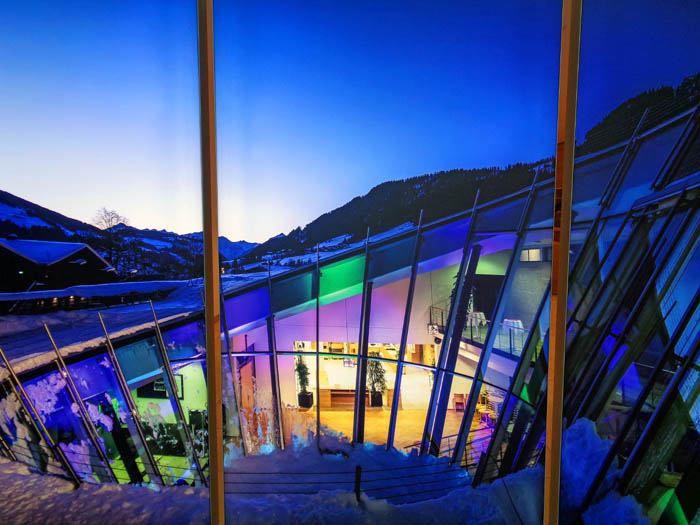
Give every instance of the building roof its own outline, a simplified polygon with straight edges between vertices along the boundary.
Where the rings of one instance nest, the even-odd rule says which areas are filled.
[[[84,243],[79,243],[48,241],[12,239],[0,239],[0,245],[17,254],[37,264],[46,265],[52,265],[70,256],[84,248],[87,248],[93,252],[108,265],[90,246]]]

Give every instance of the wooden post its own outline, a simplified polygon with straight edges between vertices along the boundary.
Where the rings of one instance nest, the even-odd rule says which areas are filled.
[[[213,0],[198,0],[198,42],[200,117],[204,262],[205,319],[208,406],[210,519],[211,524],[223,524],[225,520],[224,509],[223,453],[222,384],[221,361],[220,279],[219,274],[217,162],[216,139],[214,55],[213,17]]]
[[[558,524],[561,465],[561,446],[563,427],[563,397],[567,312],[568,278],[575,137],[581,20],[582,0],[563,0],[557,133],[552,253],[551,298],[547,397],[547,410],[545,450],[544,525]]]

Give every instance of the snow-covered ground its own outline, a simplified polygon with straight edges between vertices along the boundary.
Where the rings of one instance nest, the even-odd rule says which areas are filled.
[[[249,489],[266,495],[226,495],[226,522],[259,524],[280,523],[352,524],[373,523],[428,524],[477,523],[482,524],[541,523],[543,471],[540,467],[525,470],[475,489],[468,486],[468,478],[456,469],[456,488],[435,499],[401,505],[363,495],[359,504],[351,490],[326,484],[328,488],[312,494],[288,494],[295,489],[299,492],[299,480],[306,476],[319,480],[322,471],[326,477],[354,471],[354,466],[360,462],[367,473],[383,471],[386,485],[406,485],[402,490],[411,491],[430,486],[424,477],[396,478],[398,472],[435,468],[446,469],[443,462],[431,457],[419,457],[370,446],[355,447],[332,441],[323,443],[323,447],[339,452],[321,455],[312,447],[289,449],[262,456],[240,458],[226,469],[226,480],[238,480],[243,472],[257,472],[264,483],[245,485]],[[33,473],[23,464],[0,458],[0,484],[3,488],[3,496],[0,500],[0,522],[9,524],[30,523],[110,524],[149,523],[208,523],[208,494],[205,488],[173,487],[156,489],[121,485],[84,485],[75,491],[70,482],[61,478]],[[589,478],[591,461],[598,461],[608,446],[596,436],[591,421],[580,420],[567,431],[564,442],[564,464],[562,486],[562,511],[572,508],[582,497],[580,488]],[[610,523],[623,524],[646,523],[639,507],[631,497],[622,498],[612,491],[583,515],[586,524]],[[291,478],[281,472],[304,472]]]

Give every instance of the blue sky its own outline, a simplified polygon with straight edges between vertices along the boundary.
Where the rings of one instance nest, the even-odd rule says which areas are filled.
[[[536,1],[484,2],[215,1],[215,14],[221,232],[230,238],[258,241],[305,224],[383,181],[452,168],[467,168],[536,160],[552,154],[555,139],[560,3]],[[89,221],[99,205],[117,209],[137,227],[164,228],[182,233],[201,229],[199,170],[195,0],[134,2],[0,1],[0,188],[75,218]],[[700,22],[700,8],[693,1],[648,2],[585,0],[580,82],[579,137],[622,100],[645,89],[679,82],[685,76],[700,71],[700,49],[695,31]]]

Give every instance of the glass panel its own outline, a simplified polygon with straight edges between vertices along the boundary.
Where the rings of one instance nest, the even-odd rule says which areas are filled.
[[[455,371],[471,377],[475,376],[476,368],[489,327],[492,322],[491,317],[495,310],[498,297],[517,238],[515,234],[510,233],[493,235],[493,234],[475,234],[474,244],[478,244],[482,247],[470,296],[467,319],[462,331],[463,340],[460,344],[460,354],[456,364]],[[503,331],[505,339],[503,343],[506,348],[510,349],[510,326],[504,326]],[[515,331],[522,332],[520,324],[517,327],[514,320],[513,326]],[[496,329],[491,338],[496,338],[502,330]],[[522,334],[517,332],[516,337],[520,338]]]
[[[421,243],[414,295],[412,304],[405,361],[428,366],[437,366],[442,337],[447,321],[451,298],[470,223],[469,219],[463,219],[423,233]]]
[[[373,359],[369,359],[367,363],[367,373],[365,399],[365,415],[364,442],[385,445],[387,439],[397,366],[396,364]],[[380,350],[370,347],[368,356],[375,356],[380,355]]]
[[[612,214],[623,212],[631,208],[636,200],[649,194],[651,185],[662,167],[684,127],[684,122],[666,129],[647,138],[642,142],[624,177],[622,185],[608,212]]]
[[[672,174],[671,181],[675,181],[696,173],[700,170],[700,135],[696,134],[683,156],[675,173]]]
[[[269,343],[266,320],[262,320],[254,327],[245,332],[235,334],[230,338],[231,352],[235,353],[250,352],[260,352],[265,353],[270,351],[269,347]]]
[[[394,448],[407,452],[413,449],[419,449],[423,434],[430,397],[435,377],[435,371],[423,367],[413,366],[408,364],[403,367],[403,373],[395,432]]]
[[[280,381],[281,400],[283,415],[283,422],[285,445],[294,447],[313,444],[316,432],[316,359],[315,355],[278,355],[278,366]]]
[[[238,406],[237,399],[240,399],[240,393],[236,391],[234,379],[235,374],[231,370],[235,365],[235,358],[229,359],[229,355],[222,358],[222,394],[223,414],[224,434],[223,438],[224,456],[224,467],[230,466],[232,461],[240,457],[244,454],[243,443],[240,420],[238,413]]]
[[[365,260],[365,255],[360,255],[321,267],[320,286],[320,296],[321,304],[324,305],[344,299],[362,292],[362,286],[364,274]]]
[[[236,379],[237,389],[240,394],[240,416],[245,454],[266,454],[274,451],[277,446],[277,426],[273,401],[270,368],[270,356],[251,356],[234,357],[234,365],[236,369]]]
[[[538,189],[532,203],[528,223],[528,227],[533,228],[552,228],[552,222],[554,199],[554,189],[552,185],[545,188]]]
[[[415,237],[413,235],[405,239],[384,246],[374,247],[370,248],[370,254],[368,278],[372,280],[382,276],[388,276],[392,273],[410,266],[412,261],[415,243]]]
[[[32,424],[29,415],[12,391],[8,383],[4,381],[0,387],[0,432],[5,442],[13,452],[19,461],[27,464],[40,471],[55,474],[66,474],[61,464],[55,458],[45,442]]]
[[[521,442],[523,435],[529,428],[534,411],[533,407],[514,396],[510,396],[498,435],[493,437],[495,444],[488,457],[486,466],[483,473],[482,482],[489,482],[508,472],[507,467],[512,463],[514,454]],[[507,470],[501,470],[505,464]]]
[[[477,231],[513,231],[518,227],[526,201],[526,197],[521,197],[512,201],[484,210],[478,211],[476,227]]]
[[[112,470],[120,483],[158,483],[157,478],[150,464],[144,443],[140,439],[137,428],[120,388],[110,362],[106,354],[67,365],[72,376],[79,394],[83,401],[104,445],[105,454],[110,461]]]
[[[508,278],[510,282],[502,299],[501,314],[498,319],[494,320],[497,324],[493,345],[493,349],[502,353],[510,360],[521,355],[529,331],[533,323],[535,314],[550,280],[551,270],[551,230],[527,232],[524,237],[522,250]],[[509,373],[510,367],[498,367],[499,373]],[[498,356],[491,356],[492,360]],[[497,381],[491,378],[492,383]]]
[[[161,332],[167,353],[170,360],[186,359],[198,355],[203,355],[206,351],[205,345],[204,324],[201,320],[172,329]]]
[[[195,451],[205,475],[208,476],[208,423],[206,369],[206,362],[203,358],[191,362],[170,363],[172,366],[184,419],[189,428]]]
[[[303,311],[313,307],[315,303],[314,283],[315,279],[315,269],[305,273],[281,280],[272,282],[272,311],[275,313],[292,310],[285,315],[290,315],[297,311]]]
[[[473,475],[483,454],[487,453],[496,422],[505,402],[505,391],[487,384],[479,382],[479,394],[474,415],[466,441],[462,463]]]
[[[357,367],[357,350],[353,351],[354,355],[350,355],[348,343],[329,343],[323,342],[321,348],[319,379],[319,402],[321,414],[321,432],[326,435],[337,436],[348,440],[352,439],[354,407]]]
[[[618,343],[619,347],[604,376],[593,394],[588,413],[597,419],[599,435],[614,438],[641,391],[647,384],[652,373],[658,363],[667,342],[675,331],[697,288],[697,276],[700,269],[700,230],[691,226],[688,232],[694,232],[677,245],[676,252],[680,252],[682,256],[670,258],[668,272],[674,277],[670,281],[662,274],[656,283],[656,293],[649,294],[637,319],[624,340]],[[675,350],[682,356],[682,342]],[[605,343],[613,345],[612,336]]]
[[[597,342],[610,317],[623,299],[628,285],[642,287],[653,269],[654,261],[648,258],[642,261],[643,255],[653,242],[659,230],[656,226],[666,218],[662,217],[644,217],[637,225],[629,249],[622,252],[620,262],[615,265],[613,273],[604,281],[602,292],[596,296],[587,296],[586,300],[590,302],[590,314],[588,308],[580,308],[567,334],[567,349],[566,372],[572,384],[583,370],[583,363],[591,354],[592,348]],[[684,214],[680,213],[673,218],[665,237],[671,238],[679,227]],[[620,310],[620,318],[613,323],[613,331],[620,330],[628,312],[623,305]],[[627,296],[630,303],[635,301],[638,294],[630,292]],[[580,324],[585,320],[585,325]]]
[[[453,454],[456,441],[464,414],[467,408],[469,395],[473,380],[456,374],[447,374],[446,379],[451,381],[450,389],[447,408],[445,412],[444,419],[443,435],[440,445],[440,455],[444,455],[449,456]]]
[[[83,480],[94,482],[111,482],[111,477],[108,470],[103,463],[98,452],[93,445],[80,417],[78,407],[73,403],[67,390],[68,386],[65,379],[56,370],[23,382],[24,387],[39,415],[54,441],[63,451],[76,472]]]
[[[267,287],[265,286],[234,297],[225,301],[225,308],[226,320],[229,331],[239,329],[251,323],[259,322],[267,318],[270,314],[270,301]]]
[[[700,502],[697,491],[700,469],[700,374],[698,370],[699,361],[697,355],[693,366],[688,370],[677,391],[671,392],[671,405],[657,420],[653,436],[638,465],[631,474],[628,491],[648,509],[647,515],[654,523],[690,523],[696,521]],[[648,398],[648,409],[641,414],[625,442],[621,454],[623,458],[631,451],[663,390],[657,390],[656,385]],[[657,387],[665,389],[666,377]],[[694,346],[700,342],[695,339]]]
[[[614,152],[593,159],[577,162],[574,169],[573,203],[572,220],[578,222],[594,219],[599,209],[598,203],[622,155],[622,148]]]
[[[164,371],[155,337],[151,337],[117,349],[115,352],[136,405],[142,428],[146,437],[147,444],[157,463],[160,471],[167,483],[177,484],[181,483],[196,484],[200,483],[194,460],[193,452],[189,446],[175,400],[175,390]],[[182,389],[176,390],[180,396]]]

